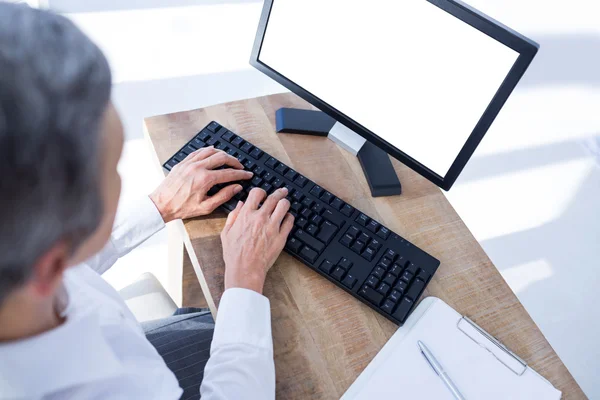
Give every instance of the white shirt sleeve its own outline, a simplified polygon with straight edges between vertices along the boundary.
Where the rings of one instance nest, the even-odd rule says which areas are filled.
[[[155,205],[149,197],[145,196],[137,201],[127,204],[119,209],[109,241],[101,251],[83,263],[98,273],[101,274],[108,270],[119,258],[125,255],[138,246],[157,232],[164,228],[165,224],[160,214]]]
[[[270,302],[267,298],[253,291],[239,288],[233,288],[225,291],[220,301],[214,334],[211,346],[210,359],[206,365],[200,391],[203,400],[259,399],[275,399],[275,372],[271,326]]]

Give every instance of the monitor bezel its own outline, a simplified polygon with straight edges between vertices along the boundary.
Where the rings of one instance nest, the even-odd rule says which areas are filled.
[[[421,0],[429,2],[500,42],[519,53],[518,57],[467,140],[458,154],[445,176],[441,176],[386,141],[334,107],[259,60],[261,50],[272,7],[275,0],[265,0],[250,60],[250,64],[257,69],[358,134],[385,151],[390,155],[406,165],[444,190],[449,190],[453,185],[510,95],[532,61],[539,48],[538,44],[477,10],[459,1],[451,0]]]

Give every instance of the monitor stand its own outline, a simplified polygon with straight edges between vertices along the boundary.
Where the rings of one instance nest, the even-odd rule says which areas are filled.
[[[373,197],[401,195],[401,184],[386,152],[369,142],[364,138],[342,124],[320,111],[280,108],[276,113],[276,129],[278,133],[290,133],[320,136],[326,136],[351,153],[357,156],[361,165]]]

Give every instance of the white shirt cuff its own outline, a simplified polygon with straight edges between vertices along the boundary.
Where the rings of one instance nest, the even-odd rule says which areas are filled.
[[[245,344],[261,348],[272,353],[273,347],[271,328],[270,302],[266,297],[254,291],[241,288],[232,288],[225,291],[220,301],[211,350],[224,345],[237,344]]]
[[[117,250],[120,256],[126,254],[157,232],[164,228],[165,224],[159,212],[154,203],[147,195],[136,201],[125,205],[120,211],[111,235],[111,239],[112,243]]]

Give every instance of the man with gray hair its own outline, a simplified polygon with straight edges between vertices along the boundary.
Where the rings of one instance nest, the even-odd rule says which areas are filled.
[[[0,3],[0,216],[0,399],[193,399],[260,399],[276,397],[269,301],[262,294],[266,274],[281,251],[293,224],[284,188],[267,197],[263,189],[255,189],[229,216],[221,236],[225,266],[225,288],[216,325],[208,312],[183,315],[167,321],[171,332],[153,336],[140,326],[117,293],[100,277],[115,261],[173,220],[208,214],[241,190],[238,182],[252,177],[235,158],[211,147],[197,151],[179,164],[150,196],[141,199],[126,220],[114,220],[121,187],[117,166],[123,146],[123,129],[118,115],[111,102],[111,75],[107,61],[99,49],[65,17],[23,6]],[[213,196],[206,194],[216,183],[231,183]]]

